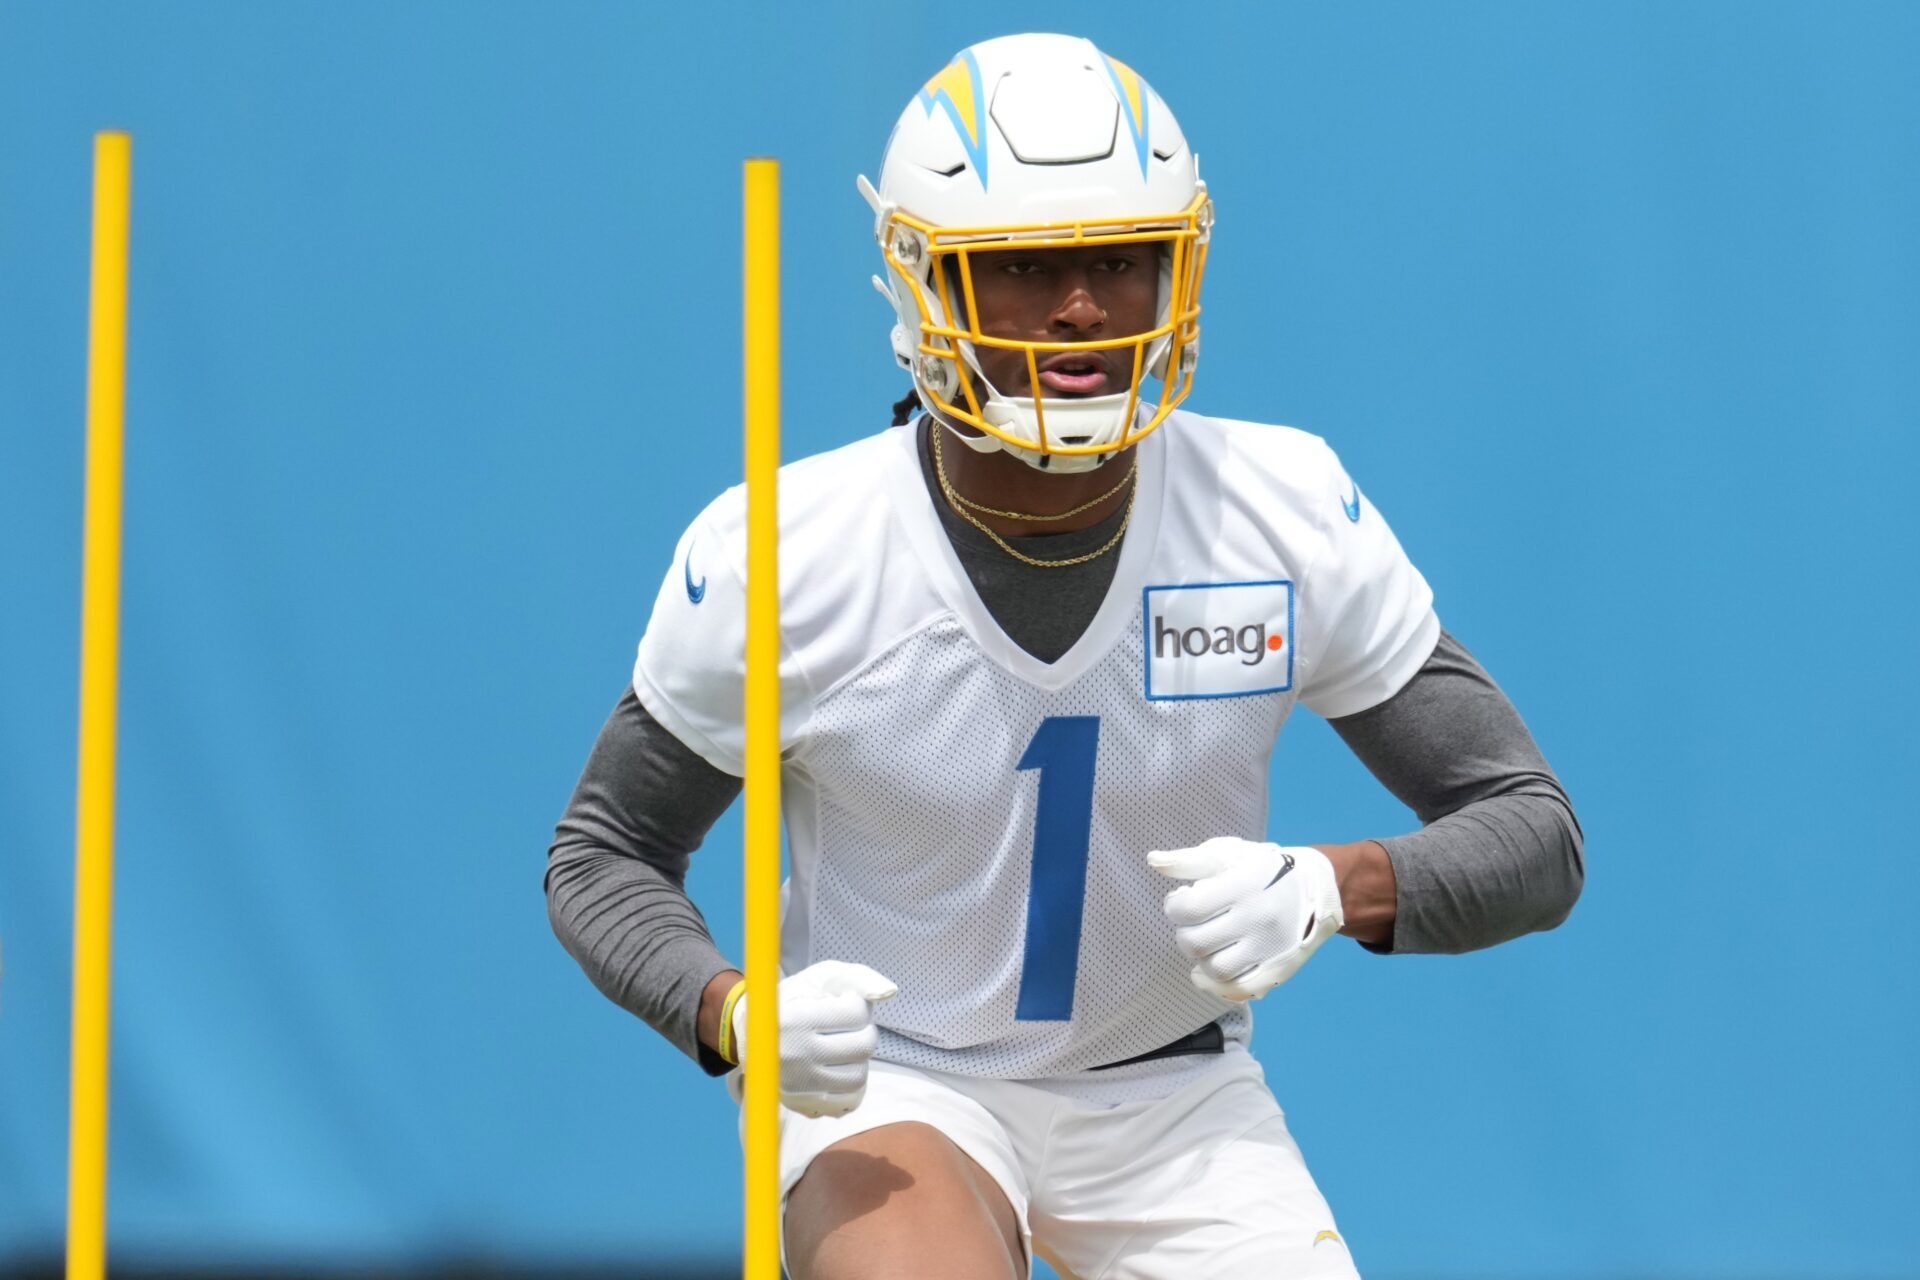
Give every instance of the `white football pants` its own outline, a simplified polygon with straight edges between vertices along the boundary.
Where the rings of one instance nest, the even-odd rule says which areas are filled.
[[[864,1102],[845,1117],[812,1119],[781,1109],[781,1184],[783,1200],[816,1156],[839,1140],[892,1123],[915,1121],[939,1129],[998,1183],[1020,1222],[1027,1247],[1076,1280],[1359,1280],[1349,1252],[1253,1056],[1234,1045],[1210,1068],[1160,1100],[1097,1108],[1023,1083],[962,1076],[874,1061]]]

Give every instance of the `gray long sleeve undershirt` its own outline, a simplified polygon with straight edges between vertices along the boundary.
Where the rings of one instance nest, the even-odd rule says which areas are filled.
[[[1482,948],[1561,923],[1581,890],[1584,872],[1582,834],[1566,796],[1510,701],[1461,645],[1444,631],[1431,657],[1399,692],[1374,708],[1329,722],[1356,756],[1424,825],[1415,833],[1383,839],[1397,878],[1397,916],[1390,944],[1368,949],[1394,953],[1452,953]],[[741,790],[741,781],[703,760],[651,717],[628,688],[599,735],[551,845],[545,879],[550,922],[562,942],[603,993],[653,1027],[713,1075],[727,1065],[696,1040],[700,996],[711,978],[729,968],[683,886],[690,856]],[[1063,569],[1036,569],[1016,562],[952,513],[936,491],[932,498],[979,596],[1011,639],[1046,662],[1056,660],[1084,630],[1111,583],[1114,556]],[[1014,540],[1037,557],[1062,558],[1098,547],[1118,528],[1118,515],[1085,531]]]
[[[1394,953],[1456,953],[1479,949],[1561,924],[1571,910],[1584,882],[1583,835],[1568,798],[1509,699],[1458,641],[1443,631],[1432,655],[1402,690],[1374,708],[1327,722],[1376,778],[1424,824],[1414,833],[1380,840],[1395,868],[1396,919],[1390,945],[1368,949]]]

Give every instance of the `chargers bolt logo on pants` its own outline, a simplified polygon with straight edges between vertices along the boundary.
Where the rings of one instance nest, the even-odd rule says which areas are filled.
[[[1152,586],[1143,591],[1145,696],[1151,700],[1248,696],[1291,690],[1293,670],[1293,584],[1289,579],[1258,582]]]

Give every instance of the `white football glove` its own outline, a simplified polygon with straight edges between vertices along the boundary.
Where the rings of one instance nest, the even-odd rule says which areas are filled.
[[[1194,881],[1169,892],[1163,905],[1179,946],[1195,963],[1190,975],[1195,987],[1233,1002],[1256,999],[1292,976],[1327,938],[1336,933],[1345,922],[1333,863],[1320,850],[1303,846],[1284,847],[1229,837],[1215,837],[1193,848],[1148,853],[1150,867],[1172,878]]]
[[[779,986],[781,1097],[784,1106],[809,1117],[845,1115],[863,1100],[871,1058],[877,1046],[878,1032],[872,1021],[872,1005],[897,995],[897,985],[871,968],[860,964],[823,960],[783,979]],[[749,1063],[746,1030],[747,997],[743,994],[733,1006],[731,1034],[736,1056],[743,1065]]]

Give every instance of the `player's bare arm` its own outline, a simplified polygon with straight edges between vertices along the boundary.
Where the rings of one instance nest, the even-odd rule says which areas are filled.
[[[1397,908],[1396,884],[1392,862],[1385,848],[1377,840],[1368,839],[1344,844],[1322,844],[1314,846],[1328,858],[1335,870],[1345,923],[1338,932],[1362,942],[1378,944],[1390,939]]]

